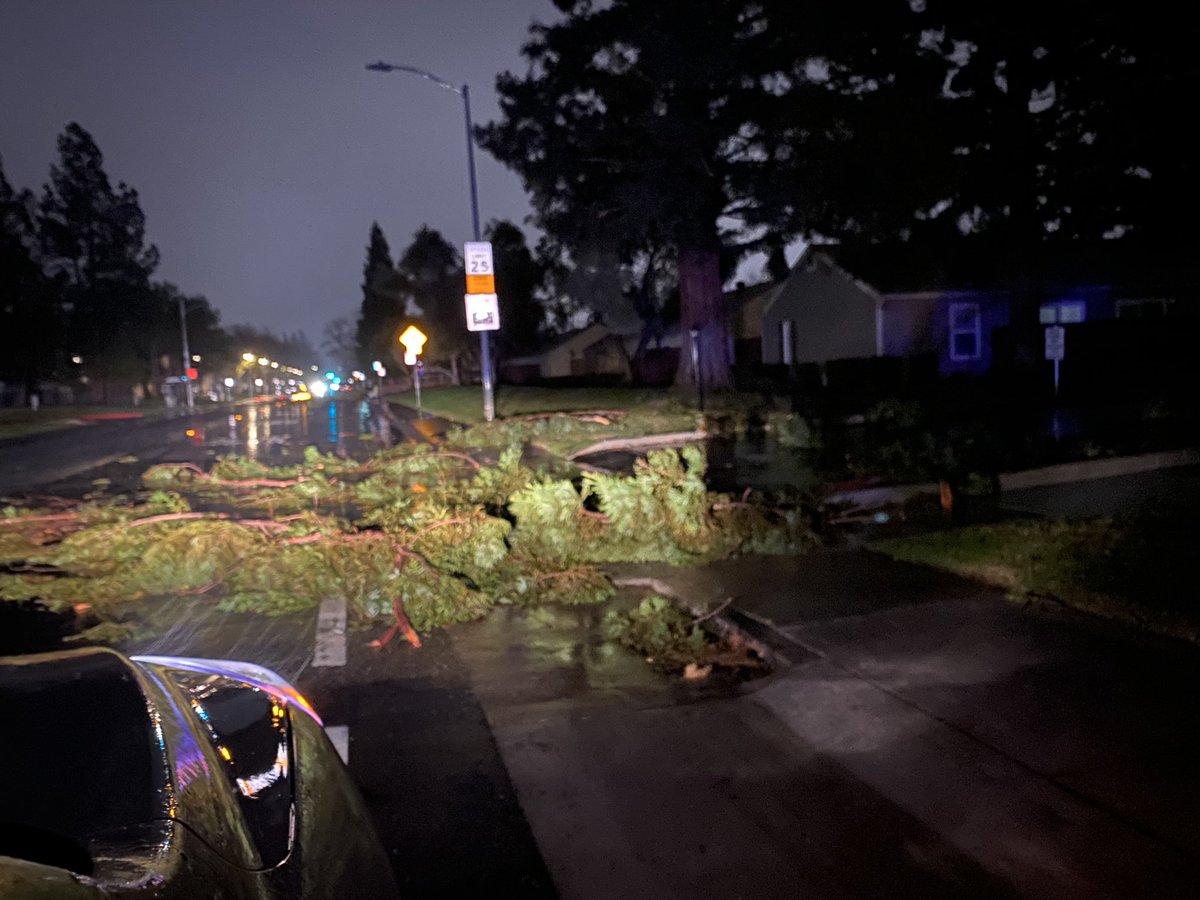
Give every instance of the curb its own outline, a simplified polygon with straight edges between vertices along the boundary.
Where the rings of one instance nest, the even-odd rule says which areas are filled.
[[[1039,468],[998,474],[1000,492],[1074,483],[1195,465],[1200,465],[1200,449],[1189,448],[1184,450],[1158,452],[1122,457],[1112,457],[1059,464]],[[919,495],[938,495],[940,485],[935,482],[913,484],[884,485],[830,493],[821,500],[822,505],[846,503],[865,508],[873,508],[889,504],[902,504]]]
[[[1160,452],[1122,457],[1112,457],[1061,464],[1017,472],[1002,473],[999,477],[1001,491],[1008,491],[1137,474],[1155,470],[1195,465],[1200,465],[1200,449]]]

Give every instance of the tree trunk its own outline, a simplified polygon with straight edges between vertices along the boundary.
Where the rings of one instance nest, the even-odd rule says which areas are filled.
[[[681,304],[681,347],[675,385],[680,388],[696,388],[697,378],[692,359],[693,329],[698,348],[700,383],[705,393],[731,388],[731,359],[717,248],[681,247],[677,258]]]

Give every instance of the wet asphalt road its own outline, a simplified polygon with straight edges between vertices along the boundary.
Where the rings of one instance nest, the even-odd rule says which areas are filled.
[[[250,660],[274,669],[294,683],[313,703],[327,724],[349,729],[349,765],[391,858],[405,897],[467,896],[494,893],[535,898],[556,895],[464,667],[445,633],[429,635],[419,653],[401,645],[379,652],[366,647],[373,633],[355,632],[348,637],[345,667],[313,668],[316,611],[278,618],[222,612],[202,599],[161,602],[144,621],[144,635],[122,649],[132,652]],[[187,415],[96,424],[0,443],[0,497],[81,496],[103,486],[109,494],[137,489],[147,466],[167,462],[209,463],[220,455],[235,453],[275,466],[298,461],[307,446],[354,458],[378,449],[354,397],[344,401],[244,403]],[[71,622],[27,606],[0,602],[0,654],[55,649],[72,629]],[[409,424],[401,421],[399,439],[417,434]]]
[[[136,487],[141,471],[153,464],[168,462],[203,463],[225,454],[245,455],[269,465],[287,465],[302,457],[305,446],[316,446],[323,451],[357,456],[375,446],[362,439],[366,430],[356,399],[346,400],[299,403],[276,401],[200,407],[192,414],[182,411],[149,416],[144,419],[102,422],[0,442],[0,496],[18,496],[33,493],[77,494],[99,476],[119,480],[126,489]]]

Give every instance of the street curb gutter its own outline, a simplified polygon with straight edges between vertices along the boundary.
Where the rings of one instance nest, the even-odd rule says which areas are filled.
[[[1059,464],[1039,468],[998,474],[999,487],[1002,492],[1074,483],[1195,465],[1200,465],[1200,449],[1181,450],[1150,453],[1133,456],[1111,457]],[[824,505],[851,504],[861,507],[872,508],[889,504],[901,504],[921,495],[938,495],[939,485],[933,481],[929,483],[886,485],[837,492],[823,498]]]
[[[1006,491],[1047,486],[1135,474],[1162,469],[1194,465],[1200,465],[1200,449],[1151,453],[1134,456],[1104,458],[1057,465],[1017,472],[1003,473],[999,476],[1000,490]]]
[[[677,603],[698,620],[703,618],[702,627],[707,627],[722,637],[735,637],[756,652],[768,665],[772,671],[779,671],[803,661],[801,648],[789,641],[768,625],[732,607],[727,607],[723,612],[713,615],[690,598],[682,595],[669,583],[653,577],[631,576],[611,579],[616,587],[634,587],[647,588]]]

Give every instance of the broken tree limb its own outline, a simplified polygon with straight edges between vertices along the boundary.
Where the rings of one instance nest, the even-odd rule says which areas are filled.
[[[307,481],[303,476],[293,479],[265,479],[261,478],[245,479],[223,479],[215,476],[192,463],[170,464],[166,467],[193,473],[199,479],[222,487],[241,488],[269,487],[276,488],[290,487]]]
[[[565,457],[570,461],[579,457],[601,452],[616,450],[644,450],[679,445],[702,440],[707,437],[707,432],[700,430],[689,432],[680,432],[631,438],[614,438],[601,441],[572,452]]]
[[[58,521],[68,521],[77,520],[79,517],[77,513],[61,513],[57,514],[53,514],[34,516],[27,516],[7,518],[0,519],[0,526],[7,526],[18,525],[26,523],[36,523]]]
[[[415,648],[421,648],[420,637],[412,626],[403,606],[403,602],[398,596],[392,599],[392,610],[395,622],[381,637],[370,642],[368,646],[378,650],[384,648],[397,634],[401,634],[408,643]]]

